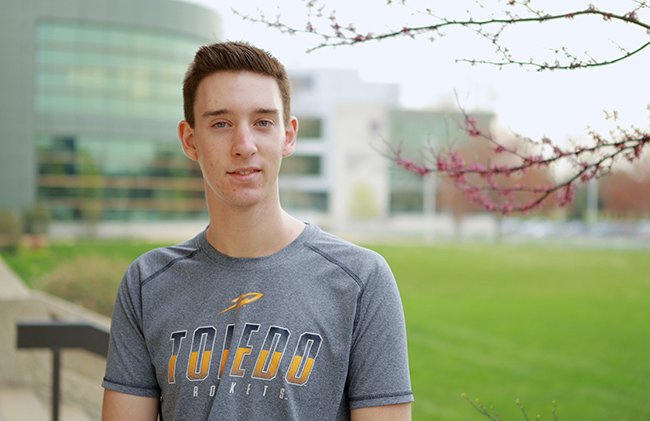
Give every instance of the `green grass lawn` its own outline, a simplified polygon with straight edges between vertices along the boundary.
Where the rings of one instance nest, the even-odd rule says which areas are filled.
[[[559,420],[650,420],[650,255],[649,251],[555,249],[526,246],[440,246],[436,247],[375,247],[390,263],[398,280],[405,308],[409,338],[412,382],[416,396],[414,420],[459,420],[476,419],[474,409],[459,396],[464,392],[480,399],[486,406],[493,405],[503,420],[524,420],[514,401],[519,399],[532,419],[539,413],[543,419],[552,420],[552,401],[557,400]]]
[[[371,247],[384,255],[391,265],[399,284],[406,312],[412,380],[416,398],[414,420],[471,420],[485,419],[460,397],[463,392],[493,406],[503,420],[524,420],[514,401],[520,399],[532,420],[539,413],[543,420],[551,420],[552,402],[557,400],[559,420],[650,420],[650,253],[646,250],[595,250],[525,246],[489,245],[441,245],[437,246],[385,246]],[[38,284],[38,279],[79,256],[103,255],[110,259],[120,273],[134,257],[157,245],[137,243],[110,242],[52,246],[47,249],[2,257],[31,285]]]

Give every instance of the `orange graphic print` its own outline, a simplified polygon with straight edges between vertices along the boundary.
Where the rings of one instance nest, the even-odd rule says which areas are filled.
[[[270,326],[262,348],[259,353],[258,357],[252,377],[267,380],[271,380],[276,376],[290,336],[289,330],[278,326]]]
[[[244,358],[252,352],[252,348],[249,343],[250,338],[254,332],[259,330],[260,325],[256,324],[247,323],[244,327],[234,359],[230,375],[237,377],[243,377],[246,370],[242,366]]]
[[[254,292],[250,292],[241,295],[237,297],[230,301],[234,304],[219,313],[222,314],[228,312],[229,310],[236,309],[236,314],[243,307],[263,297],[264,293]]]
[[[229,350],[232,341],[234,329],[234,324],[229,324],[226,329],[226,336],[224,342],[222,353],[219,370],[218,374],[218,378],[222,378],[226,364],[229,354]]]
[[[322,341],[322,337],[318,334],[306,332],[301,335],[297,348],[291,361],[290,366],[285,378],[289,383],[302,386],[306,384],[310,376],[313,369],[315,360],[318,354]]]
[[[177,355],[172,355],[169,360],[168,367],[168,381],[171,385],[175,383],[175,371],[176,367]]]
[[[209,371],[209,367],[211,359],[212,352],[207,350],[200,354],[197,352],[191,352],[187,374],[190,380],[201,380],[205,379],[208,375]]]
[[[187,378],[192,381],[204,380],[208,376],[216,334],[216,329],[211,326],[201,327],[196,329],[193,336],[187,371]]]
[[[301,373],[299,375],[300,368],[303,361],[303,356],[296,356],[292,359],[289,370],[286,376],[287,381],[293,384],[300,385],[305,384],[309,377],[313,368],[314,362],[315,360],[312,358],[307,358]]]
[[[265,350],[261,350],[256,364],[254,373],[251,377],[268,380],[273,379],[276,375],[278,371],[283,354],[282,352],[275,352],[272,354],[270,362],[268,362],[269,356],[269,351]],[[264,368],[265,364],[269,364],[265,372]]]
[[[169,384],[174,384],[176,381],[176,376],[175,376],[177,360],[180,350],[182,342],[185,337],[187,333],[186,331],[176,331],[171,334],[170,338],[173,344],[172,350],[172,354],[170,357],[168,365],[168,380]]]

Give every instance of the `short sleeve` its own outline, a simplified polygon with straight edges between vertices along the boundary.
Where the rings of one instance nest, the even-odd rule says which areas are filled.
[[[414,401],[410,383],[405,323],[401,301],[396,282],[385,260],[378,256],[378,261],[374,270],[364,282],[359,301],[358,314],[354,329],[350,361],[348,384],[348,399],[352,409],[364,407],[389,405]]]
[[[143,331],[143,322],[142,305],[139,275],[134,263],[126,273],[119,288],[113,311],[105,377],[102,384],[104,388],[128,394],[149,397],[158,397],[161,393],[156,379],[155,371],[148,352]]]

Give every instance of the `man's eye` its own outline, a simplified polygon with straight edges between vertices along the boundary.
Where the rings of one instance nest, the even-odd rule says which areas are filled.
[[[227,127],[227,123],[225,122],[217,122],[213,124],[213,127],[218,128],[223,128]]]
[[[257,125],[261,127],[268,127],[272,126],[273,123],[271,121],[267,120],[261,120],[257,122]]]

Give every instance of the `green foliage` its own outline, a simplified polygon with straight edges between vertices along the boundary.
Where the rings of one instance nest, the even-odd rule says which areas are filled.
[[[130,262],[141,254],[154,248],[163,246],[164,244],[126,241],[114,241],[84,240],[67,243],[54,243],[45,248],[33,250],[24,248],[19,249],[17,253],[13,254],[0,252],[0,255],[28,286],[35,288],[38,286],[38,282],[54,271],[61,265],[75,260],[79,258],[92,258],[98,256],[114,261],[121,271],[120,278]],[[89,273],[91,277],[95,271],[91,270]]]
[[[15,253],[19,249],[21,241],[23,229],[23,221],[20,214],[14,211],[2,209],[0,209],[0,251],[6,251],[11,253]]]
[[[130,261],[94,255],[92,256],[80,256],[60,264],[53,271],[37,281],[38,288],[59,297],[110,317],[120,280],[124,272],[124,268],[128,266]]]
[[[51,219],[51,213],[47,207],[41,204],[36,204],[33,208],[29,209],[24,213],[25,227],[25,233],[30,234],[42,235],[47,233]]]

